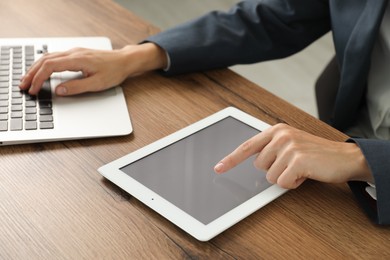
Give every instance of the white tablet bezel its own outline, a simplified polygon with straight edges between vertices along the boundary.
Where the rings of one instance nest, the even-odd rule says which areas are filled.
[[[278,197],[287,191],[276,185],[271,186],[265,190],[238,206],[206,225],[202,223],[193,217],[134,179],[122,171],[120,169],[169,145],[195,133],[227,117],[232,117],[258,130],[262,131],[271,126],[264,122],[236,108],[228,107],[214,114],[150,144],[125,156],[103,166],[97,169],[103,176],[145,204],[200,241],[207,241],[214,237],[270,202]]]

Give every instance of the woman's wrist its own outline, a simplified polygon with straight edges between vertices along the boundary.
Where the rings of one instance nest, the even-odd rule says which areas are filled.
[[[118,51],[122,54],[122,56],[127,76],[133,76],[141,74],[150,71],[154,70],[163,69],[167,67],[167,56],[165,50],[153,43],[148,42],[138,45],[128,45]]]
[[[365,181],[367,182],[374,183],[374,179],[371,171],[369,167],[366,159],[359,146],[353,143],[348,144],[352,147],[351,152],[352,150],[351,156],[352,154],[351,162],[352,160],[356,168],[354,168],[354,175],[349,179],[352,180]]]

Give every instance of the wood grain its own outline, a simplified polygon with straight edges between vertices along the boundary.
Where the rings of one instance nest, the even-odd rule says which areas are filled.
[[[98,139],[0,147],[0,160],[0,259],[270,259],[288,258],[293,259],[311,258],[328,259],[389,258],[390,229],[373,225],[358,206],[346,185],[330,185],[309,181],[296,190],[291,191],[208,242],[199,242],[102,177],[96,170],[101,166],[207,116],[227,106],[235,106],[269,123],[284,122],[314,134],[333,140],[344,141],[346,136],[227,69],[166,78],[157,73],[150,73],[127,80],[122,84],[135,131],[129,136]],[[102,35],[110,37],[115,48],[139,42],[150,34],[157,33],[158,29],[108,0],[68,0],[6,0],[0,2],[0,37],[51,36],[93,36]]]

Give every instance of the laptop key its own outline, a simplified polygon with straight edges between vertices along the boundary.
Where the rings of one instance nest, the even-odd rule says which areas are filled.
[[[52,115],[52,109],[50,108],[42,108],[39,110],[39,114],[42,115]]]
[[[11,118],[10,126],[10,130],[13,131],[18,131],[22,130],[23,124],[23,120],[20,118],[13,118],[12,120]]]
[[[37,128],[37,122],[35,121],[26,121],[25,124],[25,129],[28,130],[36,130]]]
[[[40,118],[40,122],[53,122],[53,116],[51,115],[41,115]]]
[[[28,121],[36,121],[37,119],[37,115],[35,114],[26,114],[25,116],[25,120]]]
[[[25,107],[36,107],[36,101],[34,100],[27,100],[25,103]]]
[[[24,95],[23,94],[22,92],[12,92],[12,98],[20,98]]]
[[[21,69],[15,69],[17,70],[13,70],[13,74],[15,75],[19,75],[23,73],[23,70]]]
[[[20,111],[14,111],[16,112],[11,112],[11,118],[22,118],[23,116],[22,112]]]
[[[51,108],[52,106],[52,102],[50,101],[41,100],[43,101],[39,101],[39,106],[42,108]]]
[[[53,122],[40,122],[40,129],[53,129],[54,127],[54,126]]]
[[[0,121],[0,131],[7,131],[8,129],[8,122],[6,121]]]
[[[11,107],[11,111],[22,111],[23,110],[23,106],[21,105],[12,105]]]
[[[36,114],[37,112],[37,108],[33,107],[26,107],[25,112],[25,114]]]
[[[14,105],[21,105],[23,102],[22,98],[15,98],[11,100],[11,104]]]
[[[8,100],[9,98],[9,94],[0,94],[0,100]]]
[[[8,114],[0,114],[0,121],[4,121],[8,120]]]

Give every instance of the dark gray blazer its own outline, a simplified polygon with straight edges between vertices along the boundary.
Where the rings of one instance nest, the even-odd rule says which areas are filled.
[[[167,74],[174,74],[226,67],[237,64],[245,64],[286,57],[301,50],[332,29],[338,65],[340,69],[340,79],[332,117],[331,124],[339,130],[343,130],[352,124],[356,118],[358,110],[364,100],[371,53],[388,0],[250,0],[239,3],[228,12],[212,12],[194,20],[151,37],[146,40],[154,42],[166,50],[171,58],[171,66]],[[360,146],[368,162],[375,179],[377,190],[377,201],[371,201],[364,190],[366,184],[361,182],[350,182],[349,185],[370,217],[379,224],[390,224],[390,141],[384,141],[364,139],[350,139]]]

